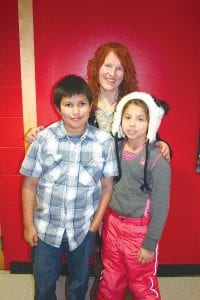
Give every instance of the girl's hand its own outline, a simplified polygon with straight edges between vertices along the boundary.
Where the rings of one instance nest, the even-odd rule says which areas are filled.
[[[26,141],[30,144],[35,140],[37,139],[38,133],[44,129],[44,126],[38,126],[40,127],[35,127],[30,129],[26,136]]]
[[[168,145],[163,141],[158,141],[154,144],[156,144],[156,146],[160,147],[161,154],[164,156],[167,161],[170,161],[170,149]]]
[[[143,263],[141,264],[149,263],[153,260],[154,254],[154,252],[152,251],[147,250],[141,247],[138,252],[137,258],[138,262]]]

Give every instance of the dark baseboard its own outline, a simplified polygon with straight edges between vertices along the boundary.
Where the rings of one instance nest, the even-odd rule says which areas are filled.
[[[196,276],[200,275],[200,264],[162,264],[158,266],[158,273],[157,273],[159,277],[169,277],[188,276]]]
[[[159,265],[158,270],[158,276],[161,277],[168,277],[189,276],[195,276],[200,275],[200,264],[162,264],[164,265]],[[11,262],[10,265],[10,273],[15,274],[32,274],[33,271],[31,262]],[[63,264],[62,268],[61,275],[65,275],[68,274],[67,264]],[[90,265],[90,276],[94,276],[94,274],[93,265]]]

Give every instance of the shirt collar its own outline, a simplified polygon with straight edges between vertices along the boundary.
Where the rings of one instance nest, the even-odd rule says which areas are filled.
[[[69,139],[69,137],[65,129],[64,125],[63,120],[60,120],[56,128],[52,128],[52,129],[59,139]],[[80,141],[82,141],[86,139],[90,139],[94,140],[95,136],[95,132],[96,128],[88,123],[87,122],[86,127],[84,134],[81,136]]]

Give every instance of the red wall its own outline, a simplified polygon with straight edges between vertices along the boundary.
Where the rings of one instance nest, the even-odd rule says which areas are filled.
[[[1,1],[0,18],[0,78],[0,159],[0,222],[2,226],[3,243],[6,266],[8,270],[10,261],[27,259],[28,255],[28,248],[23,241],[22,230],[21,199],[21,190],[20,192],[21,177],[19,174],[19,168],[24,152],[23,129],[22,101],[21,96],[20,61],[18,24],[17,0],[10,1]]]
[[[75,73],[85,76],[87,62],[92,56],[96,47],[109,40],[120,41],[128,46],[136,65],[140,89],[154,94],[168,102],[171,108],[169,115],[165,118],[160,131],[162,137],[168,141],[173,149],[171,202],[169,216],[160,246],[160,264],[199,264],[200,242],[200,222],[199,213],[200,209],[199,174],[195,173],[195,164],[198,138],[200,109],[199,102],[200,24],[199,13],[200,5],[198,0],[188,1],[184,0],[170,1],[140,1],[126,0],[119,4],[114,0],[107,1],[101,0],[98,5],[93,0],[77,1],[70,1],[60,0],[56,2],[47,0],[33,0],[34,18],[37,104],[38,123],[46,125],[57,118],[50,105],[50,94],[52,86],[58,78],[68,73]],[[2,135],[0,147],[2,161],[1,174],[2,195],[1,204],[2,231],[4,236],[6,262],[8,267],[10,261],[29,260],[29,253],[25,244],[22,240],[19,188],[20,182],[17,169],[22,155],[22,124],[18,38],[16,5],[12,5],[9,20],[3,17],[0,20],[4,26],[4,32],[3,39],[5,47],[5,53],[1,53],[0,60],[5,70],[0,76],[1,108],[0,118]],[[4,85],[8,89],[3,93]],[[12,39],[7,38],[11,33]],[[8,55],[6,61],[4,55]],[[15,247],[16,243],[20,246]]]

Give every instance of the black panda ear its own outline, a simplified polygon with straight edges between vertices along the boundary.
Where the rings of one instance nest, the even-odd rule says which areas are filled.
[[[163,108],[164,110],[164,115],[167,115],[168,111],[169,113],[170,108],[167,102],[163,100],[161,100],[157,98],[153,95],[151,95],[155,102],[158,106]]]
[[[167,102],[163,100],[161,100],[160,103],[163,108],[165,112],[164,115],[167,115],[170,109],[170,108]]]

